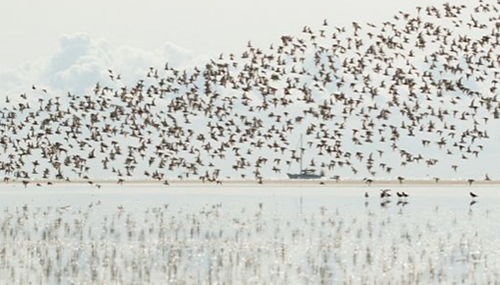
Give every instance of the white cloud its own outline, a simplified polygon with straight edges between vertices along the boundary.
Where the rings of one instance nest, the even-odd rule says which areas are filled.
[[[81,93],[90,89],[99,81],[109,81],[108,68],[117,74],[121,74],[125,84],[133,84],[140,78],[145,77],[149,67],[162,68],[168,60],[171,67],[181,68],[191,65],[196,59],[195,55],[190,51],[171,43],[166,43],[158,49],[149,51],[129,46],[113,46],[104,39],[93,39],[84,34],[63,35],[59,41],[59,50],[47,58],[41,58],[33,62],[27,63],[15,69],[0,71],[0,92],[3,96],[14,95],[25,92],[31,88],[32,84],[45,88],[53,92],[64,92],[68,91]]]

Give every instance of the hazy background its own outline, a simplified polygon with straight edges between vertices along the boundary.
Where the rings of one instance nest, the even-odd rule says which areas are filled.
[[[146,75],[149,66],[162,67],[167,61],[173,66],[179,68],[203,62],[222,53],[241,54],[250,40],[254,46],[267,47],[285,34],[299,35],[305,25],[318,29],[326,18],[331,26],[351,25],[352,21],[378,23],[389,20],[400,11],[413,13],[416,6],[440,5],[446,2],[458,3],[472,6],[479,2],[471,0],[452,1],[436,0],[421,0],[403,1],[383,0],[325,1],[321,0],[303,1],[291,0],[265,1],[261,0],[251,1],[220,0],[212,1],[170,1],[150,0],[142,1],[120,0],[102,1],[92,0],[79,2],[63,0],[31,1],[22,0],[0,3],[0,97],[19,94],[30,89],[32,84],[44,87],[53,92],[83,92],[97,82],[108,77],[107,70],[111,69],[120,74],[125,82],[132,83]],[[485,143],[485,152],[477,159],[465,163],[459,176],[481,178],[486,172],[493,178],[500,178],[500,171],[495,171],[497,162],[500,158],[498,147],[500,140],[498,132],[493,129],[490,140]],[[451,177],[455,174],[449,169],[449,162],[443,162],[439,169],[428,170],[422,166],[418,176],[425,177],[441,176]],[[406,172],[410,177],[414,170],[408,168]]]
[[[132,59],[140,57],[145,61],[158,56],[162,59],[181,60],[174,52],[187,52],[194,56],[242,51],[250,39],[254,45],[267,46],[284,34],[299,34],[303,26],[320,26],[324,18],[332,25],[350,25],[352,21],[367,22],[378,22],[388,20],[399,11],[413,12],[416,6],[439,5],[446,2],[464,3],[470,5],[478,2],[471,0],[452,1],[438,0],[407,0],[403,1],[383,0],[376,1],[366,0],[341,1],[337,0],[313,0],[309,1],[287,0],[268,1],[260,0],[250,1],[228,0],[203,1],[197,0],[178,1],[146,0],[141,2],[128,0],[88,1],[73,1],[61,0],[33,1],[22,0],[18,1],[3,1],[0,5],[0,70],[4,73],[28,63],[32,66],[37,60],[56,57],[63,52],[70,52],[65,61],[75,60],[81,50],[76,49],[69,51],[60,38],[83,33],[92,44],[99,42],[110,50],[123,48],[132,50],[129,55]],[[72,44],[83,46],[88,42],[78,41]],[[109,54],[101,54],[101,60],[106,61]],[[166,45],[174,51],[164,53]],[[142,62],[132,62],[129,64],[139,64]]]
[[[59,48],[58,39],[64,34],[84,33],[93,39],[105,39],[113,46],[129,46],[149,52],[160,49],[165,42],[174,43],[197,54],[228,52],[241,50],[249,39],[257,45],[266,45],[275,40],[281,35],[299,32],[304,25],[312,26],[321,24],[323,19],[328,19],[331,24],[338,25],[349,24],[353,21],[372,22],[387,20],[400,10],[413,11],[415,6],[438,5],[443,3],[457,1],[433,0],[406,0],[402,1],[384,0],[354,0],[350,1],[328,0],[312,0],[307,2],[295,0],[254,1],[226,0],[203,1],[197,0],[175,1],[154,0],[136,1],[128,0],[84,1],[51,0],[43,1],[4,1],[0,6],[0,39],[0,69],[14,68],[25,62],[31,62],[40,58],[53,55]],[[476,1],[464,0],[459,3],[475,3]]]

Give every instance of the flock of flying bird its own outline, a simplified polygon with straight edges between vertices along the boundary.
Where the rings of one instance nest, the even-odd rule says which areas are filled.
[[[307,167],[323,169],[331,178],[339,179],[341,170],[365,176],[368,183],[379,175],[388,175],[406,165],[423,163],[432,168],[443,154],[465,160],[477,157],[483,149],[482,141],[489,138],[486,124],[500,118],[500,102],[497,95],[500,76],[500,33],[499,4],[480,0],[475,7],[448,4],[438,7],[419,8],[413,13],[399,12],[393,20],[377,24],[352,23],[350,27],[331,27],[326,19],[318,29],[305,26],[299,36],[286,35],[266,49],[253,46],[250,41],[243,53],[218,56],[202,65],[180,70],[167,64],[161,69],[151,68],[145,78],[132,86],[125,86],[121,75],[109,70],[109,81],[97,84],[86,94],[55,95],[37,85],[21,96],[7,97],[0,112],[0,169],[5,181],[20,180],[27,185],[31,179],[64,180],[84,179],[91,183],[100,177],[115,177],[121,183],[129,178],[153,179],[168,184],[169,178],[190,179],[221,183],[224,177],[261,179],[273,175],[282,175],[299,161],[300,151],[295,147],[300,134],[306,137]],[[450,165],[455,172],[459,165]]]

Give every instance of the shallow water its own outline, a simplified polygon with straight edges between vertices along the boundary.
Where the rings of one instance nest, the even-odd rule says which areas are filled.
[[[170,187],[142,184],[121,186],[105,185],[100,189],[86,185],[61,184],[48,187],[23,187],[19,185],[1,185],[0,190],[0,284],[163,284],[473,284],[500,284],[500,225],[500,188],[496,186],[465,187],[391,186],[392,192],[405,191],[411,195],[406,199],[379,199],[379,190],[387,187],[258,186],[180,186]],[[473,203],[468,191],[473,191],[480,196]],[[365,191],[371,195],[368,199],[364,198]]]

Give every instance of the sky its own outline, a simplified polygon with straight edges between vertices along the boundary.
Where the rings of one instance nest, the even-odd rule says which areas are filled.
[[[130,0],[84,1],[50,0],[46,1],[1,1],[0,9],[0,74],[0,96],[21,94],[34,83],[49,90],[62,92],[66,91],[81,92],[94,83],[107,77],[106,70],[112,69],[121,74],[125,81],[130,84],[145,75],[150,66],[159,67],[168,61],[172,66],[180,68],[202,62],[221,53],[239,53],[244,50],[249,40],[254,46],[267,47],[284,35],[299,35],[304,26],[319,27],[326,18],[331,26],[351,25],[352,21],[377,23],[389,20],[400,11],[414,11],[417,6],[439,5],[451,1],[439,0],[407,0],[403,1],[381,0],[377,1],[365,0],[342,1],[334,0],[313,0],[305,2],[297,0],[255,1],[224,0],[206,1],[195,0],[179,1],[147,0],[138,2]],[[459,0],[471,7],[477,0]]]
[[[147,0],[143,1],[119,0],[99,1],[95,0],[81,1],[56,0],[38,1],[20,0],[0,2],[0,65],[0,97],[23,92],[33,84],[42,86],[53,91],[82,92],[107,76],[108,68],[121,73],[125,81],[132,82],[145,75],[150,66],[163,66],[167,61],[172,65],[180,68],[203,62],[222,53],[239,53],[244,50],[249,40],[255,46],[267,47],[284,35],[300,34],[303,26],[320,27],[325,18],[331,27],[349,25],[354,21],[364,23],[368,22],[379,23],[390,19],[400,11],[413,12],[417,6],[440,5],[446,2],[474,5],[476,0],[407,0],[403,1],[385,0],[355,0],[351,1],[325,0],[299,1],[298,0],[254,1],[225,0],[205,1],[196,0],[178,1]],[[476,162],[478,167],[485,167],[481,162]],[[495,151],[490,154],[498,156]],[[485,173],[486,168],[480,172]]]
[[[204,1],[197,0],[175,1],[154,0],[136,1],[128,0],[84,1],[51,0],[43,1],[3,1],[0,5],[0,37],[2,41],[0,48],[0,69],[15,68],[26,62],[31,62],[43,57],[51,56],[58,51],[60,36],[82,33],[93,39],[105,39],[114,47],[127,46],[147,51],[159,50],[166,43],[172,43],[200,55],[212,53],[241,51],[249,40],[258,45],[266,45],[278,39],[281,35],[298,33],[304,25],[312,26],[321,24],[324,18],[334,25],[344,25],[356,21],[364,22],[388,20],[399,11],[413,11],[416,6],[436,5],[451,1],[437,0],[407,0],[403,1],[383,0],[376,1],[366,0],[341,1],[337,0],[312,0],[307,2],[296,0],[254,1],[226,0]],[[459,3],[475,3],[471,0],[463,0]]]

